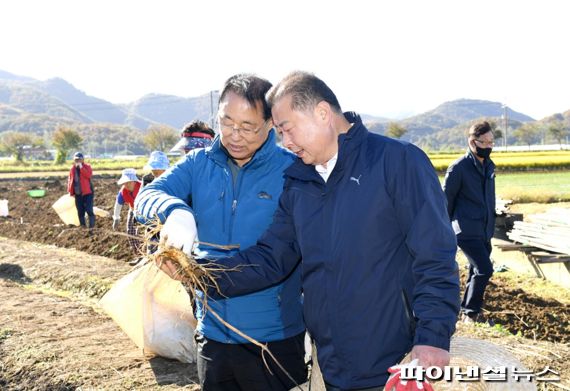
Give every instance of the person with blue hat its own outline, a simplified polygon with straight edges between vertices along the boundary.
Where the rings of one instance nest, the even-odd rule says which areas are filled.
[[[129,210],[127,220],[126,231],[128,235],[127,239],[136,254],[140,254],[141,242],[136,237],[138,233],[136,227],[136,222],[134,212],[134,201],[141,187],[141,183],[136,174],[136,170],[132,168],[127,168],[122,171],[121,176],[117,183],[121,187],[117,195],[114,208],[113,221],[112,230],[117,230],[119,225],[121,210],[125,203],[129,206]]]
[[[150,171],[147,175],[143,176],[143,180],[142,185],[143,187],[151,183],[155,179],[161,175],[168,169],[170,164],[167,156],[164,152],[160,151],[153,151],[150,155],[149,159],[147,163],[144,167],[144,171]]]
[[[93,185],[91,180],[92,176],[92,169],[90,165],[84,162],[84,155],[80,152],[76,152],[73,157],[74,163],[70,170],[68,178],[68,193],[75,198],[75,204],[77,209],[80,226],[86,227],[85,214],[89,215],[89,230],[95,227],[95,216],[93,208],[94,190]]]

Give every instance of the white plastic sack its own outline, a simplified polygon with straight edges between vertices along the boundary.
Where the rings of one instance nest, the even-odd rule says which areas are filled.
[[[80,224],[77,209],[75,203],[75,198],[67,194],[63,194],[52,206],[65,225],[72,225],[79,226]]]
[[[97,207],[93,207],[93,211],[96,216],[104,218],[109,218],[111,217],[111,213],[103,209]]]
[[[0,202],[0,217],[6,217],[9,215],[9,211],[8,204],[9,201],[5,199],[1,199]]]
[[[173,280],[164,273],[153,262],[149,262],[137,268],[116,282],[113,286],[100,300],[99,304],[103,309],[121,328],[138,347],[142,348],[144,352],[178,360],[187,363],[192,363],[196,361],[196,353],[193,338],[196,322],[192,314],[189,296],[179,281]]]

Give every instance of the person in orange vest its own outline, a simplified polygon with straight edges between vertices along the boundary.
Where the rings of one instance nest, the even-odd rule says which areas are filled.
[[[89,217],[89,229],[91,230],[95,225],[95,215],[93,210],[94,188],[91,180],[92,174],[92,169],[90,165],[84,162],[84,155],[80,152],[76,152],[74,155],[74,163],[70,170],[68,178],[68,185],[67,189],[69,194],[75,198],[75,204],[77,209],[80,226],[85,227],[86,225],[85,216],[86,212]]]
[[[136,255],[141,255],[141,241],[136,238],[137,234],[136,221],[134,211],[134,201],[141,187],[141,183],[136,174],[136,170],[132,168],[128,168],[123,170],[120,178],[117,183],[121,187],[117,195],[114,209],[112,230],[117,230],[119,226],[121,210],[125,203],[129,206],[129,210],[127,219],[126,230],[128,235],[127,239]]]

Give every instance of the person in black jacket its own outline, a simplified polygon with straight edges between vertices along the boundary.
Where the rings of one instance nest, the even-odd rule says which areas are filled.
[[[448,168],[445,179],[444,188],[448,203],[448,213],[457,236],[458,244],[470,263],[466,287],[461,306],[464,321],[469,323],[481,320],[479,316],[482,308],[485,289],[493,273],[493,268],[490,256],[492,248],[491,241],[494,232],[495,218],[495,163],[489,158],[494,144],[494,136],[490,124],[486,121],[480,121],[471,126],[468,137],[468,143],[469,149],[465,155],[457,160]]]

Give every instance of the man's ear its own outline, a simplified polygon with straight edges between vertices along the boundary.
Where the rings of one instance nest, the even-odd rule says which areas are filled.
[[[325,121],[323,122],[328,122],[330,119],[332,113],[330,105],[326,102],[324,101],[320,101],[315,107],[314,112],[318,120]]]

